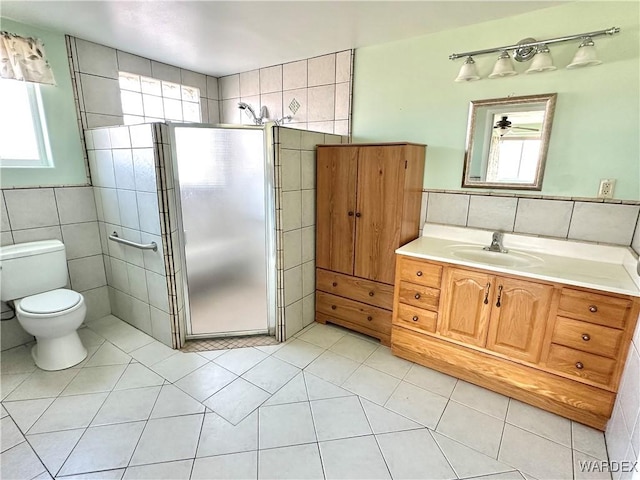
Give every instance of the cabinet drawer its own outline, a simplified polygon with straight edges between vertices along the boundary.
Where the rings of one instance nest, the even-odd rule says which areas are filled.
[[[350,298],[365,303],[389,310],[392,310],[393,300],[393,285],[383,284],[347,275],[337,273],[321,269],[316,269],[316,288],[325,292],[340,296]]]
[[[435,288],[440,288],[442,273],[442,267],[437,265],[427,263],[423,261],[410,259],[405,257],[400,257],[400,279],[408,281],[416,284],[423,285]]]
[[[570,317],[601,325],[622,329],[625,325],[625,318],[631,303],[627,300],[619,298],[587,292],[568,289],[563,288],[558,309],[558,316]]]
[[[426,310],[403,304],[399,304],[398,311],[395,322],[397,325],[409,328],[422,330],[433,333],[436,331],[437,317],[437,313],[432,311]]]
[[[438,308],[440,295],[440,290],[403,281],[401,281],[399,291],[399,302],[420,308],[424,308],[430,310],[437,310]]]
[[[551,342],[561,344],[569,347],[587,352],[612,358],[616,358],[618,354],[618,350],[623,331],[568,318],[558,317],[556,320]]]
[[[611,359],[555,344],[552,343],[546,363],[548,367],[557,371],[570,374],[580,378],[588,380],[605,385],[609,385],[615,368],[616,362]]]
[[[330,317],[334,317],[340,319],[362,326],[375,331],[390,334],[391,328],[391,319],[392,315],[391,311],[384,310],[376,307],[326,293],[318,291],[316,293],[316,310]]]

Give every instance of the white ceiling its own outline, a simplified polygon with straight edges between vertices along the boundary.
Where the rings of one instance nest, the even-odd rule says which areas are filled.
[[[22,22],[50,29],[184,68],[216,76],[226,75],[343,50],[388,42],[520,14],[564,3],[552,1],[323,1],[104,1],[46,1],[2,0],[2,16]]]

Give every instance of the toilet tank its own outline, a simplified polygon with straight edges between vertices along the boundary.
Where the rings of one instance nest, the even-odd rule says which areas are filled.
[[[0,247],[0,300],[5,301],[21,298],[66,286],[68,274],[65,248],[63,243],[58,240],[47,240],[4,246]]]

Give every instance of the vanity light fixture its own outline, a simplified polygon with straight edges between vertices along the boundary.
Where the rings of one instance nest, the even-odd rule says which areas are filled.
[[[467,57],[455,81],[460,82],[475,80],[479,79],[476,66],[472,57],[492,53],[501,52],[489,78],[496,78],[517,75],[508,52],[512,50],[513,58],[520,63],[533,59],[531,66],[525,73],[536,73],[555,70],[548,45],[556,43],[581,40],[578,50],[572,61],[566,68],[571,69],[588,66],[598,65],[602,63],[597,57],[594,44],[593,37],[609,35],[610,36],[620,32],[620,27],[613,27],[608,29],[578,34],[538,41],[533,38],[522,39],[518,44],[460,53],[450,54],[449,59],[453,60],[463,57]]]

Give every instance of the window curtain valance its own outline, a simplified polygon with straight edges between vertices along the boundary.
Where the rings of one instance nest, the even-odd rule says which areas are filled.
[[[46,58],[42,41],[31,37],[24,37],[4,31],[0,31],[0,78],[5,79],[12,79],[29,82],[43,84],[51,84],[55,85],[55,80],[50,66]]]

